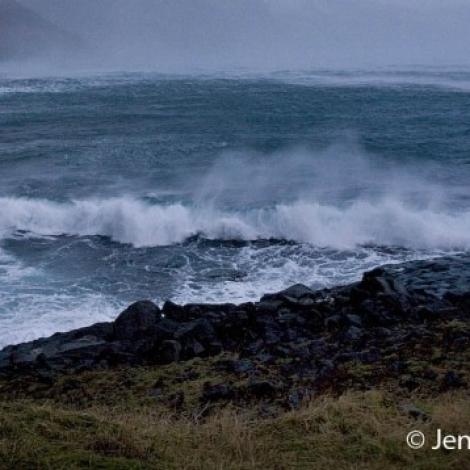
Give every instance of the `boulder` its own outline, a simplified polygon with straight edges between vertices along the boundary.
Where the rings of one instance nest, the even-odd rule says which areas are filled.
[[[182,346],[178,341],[174,340],[167,340],[162,342],[158,350],[156,361],[161,364],[168,364],[179,361],[181,356]]]
[[[216,337],[215,331],[212,325],[208,320],[203,318],[183,324],[176,332],[175,335],[176,338],[181,339],[192,337],[196,338],[204,342],[208,342],[212,340]]]
[[[141,301],[133,304],[121,313],[115,321],[114,324],[114,335],[117,340],[131,340],[151,332],[156,325],[157,321],[161,319],[161,313],[159,308],[152,301]]]
[[[296,284],[278,293],[272,294],[267,294],[262,297],[260,303],[265,305],[275,302],[286,303],[298,307],[308,308],[312,306],[314,297],[317,295],[313,290],[302,284]]]

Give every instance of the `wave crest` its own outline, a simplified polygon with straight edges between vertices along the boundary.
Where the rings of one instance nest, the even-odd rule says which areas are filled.
[[[181,203],[152,205],[137,199],[123,197],[100,200],[79,200],[66,203],[18,198],[0,198],[1,215],[0,224],[0,234],[2,238],[10,237],[17,231],[25,231],[42,236],[75,235],[82,236],[99,235],[109,237],[116,241],[140,247],[160,246],[180,243],[192,236],[199,235],[211,239],[231,240],[235,239],[248,240],[276,238],[312,244],[318,246],[338,248],[349,248],[363,244],[391,245],[415,248],[470,249],[470,211],[454,213],[411,207],[400,201],[387,199],[376,202],[357,201],[345,207],[339,207],[308,201],[299,201],[267,208],[243,211],[226,211],[210,207],[187,206]]]

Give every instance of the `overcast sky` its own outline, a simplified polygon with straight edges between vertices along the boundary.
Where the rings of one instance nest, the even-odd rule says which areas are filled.
[[[186,67],[216,68],[220,69],[239,66],[261,69],[330,67],[353,67],[420,64],[437,65],[470,64],[470,0],[19,0],[23,5],[33,8],[55,23],[80,35],[86,42],[98,61],[119,68],[135,67],[155,69]]]

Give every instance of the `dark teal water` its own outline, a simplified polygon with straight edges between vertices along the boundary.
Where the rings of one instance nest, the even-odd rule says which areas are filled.
[[[470,72],[462,71],[415,70],[398,72],[344,72],[280,73],[267,76],[211,76],[173,77],[145,74],[118,74],[92,77],[25,79],[0,78],[0,345],[114,317],[121,307],[136,299],[191,301],[251,301],[264,293],[298,282],[318,287],[353,281],[366,269],[381,264],[470,249]]]

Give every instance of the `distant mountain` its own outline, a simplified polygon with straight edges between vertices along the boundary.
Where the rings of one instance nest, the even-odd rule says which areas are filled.
[[[68,51],[81,45],[79,39],[64,31],[35,12],[23,6],[15,0],[0,0],[0,61],[46,57],[61,58],[66,57]]]

